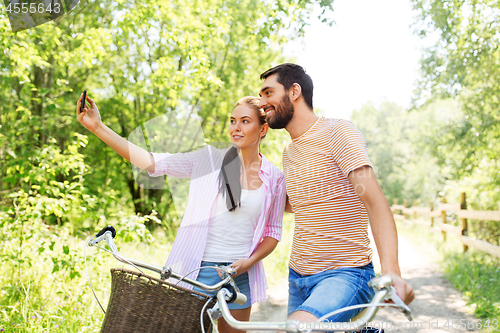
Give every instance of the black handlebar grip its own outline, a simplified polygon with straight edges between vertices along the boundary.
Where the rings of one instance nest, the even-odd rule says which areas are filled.
[[[108,226],[104,228],[94,237],[98,237],[102,235],[107,231],[111,231],[113,239],[114,237],[115,239],[116,233],[116,232],[115,228],[111,226]]]
[[[231,284],[227,283],[223,285],[222,288],[226,288],[232,295],[232,296],[228,301],[227,299],[227,303],[232,303],[236,300],[237,296],[237,294],[235,290]]]

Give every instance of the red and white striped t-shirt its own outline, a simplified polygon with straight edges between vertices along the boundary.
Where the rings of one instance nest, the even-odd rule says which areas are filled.
[[[352,123],[346,120],[320,117],[306,132],[292,141],[283,151],[283,166],[288,196],[295,215],[295,228],[289,266],[300,274],[309,275],[332,269],[343,267],[358,267],[370,263],[373,250],[369,247],[368,228],[368,215],[365,208],[348,179],[349,172],[366,165],[371,166],[363,136]]]

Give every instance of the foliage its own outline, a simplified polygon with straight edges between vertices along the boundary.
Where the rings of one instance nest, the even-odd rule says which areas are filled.
[[[81,1],[74,11],[53,22],[16,33],[11,32],[5,10],[0,11],[0,147],[0,261],[0,329],[27,332],[62,330],[72,332],[97,331],[102,314],[91,299],[83,277],[82,239],[105,225],[120,225],[119,236],[136,258],[153,251],[160,262],[164,261],[179,221],[169,189],[141,187],[135,179],[132,168],[112,150],[83,128],[75,119],[75,104],[84,88],[100,107],[104,122],[125,138],[140,131],[147,149],[160,135],[177,149],[192,148],[195,143],[227,142],[226,128],[232,107],[239,98],[258,93],[260,72],[282,61],[281,48],[288,39],[300,37],[316,6],[331,11],[333,0],[285,1],[234,0],[150,1],[146,5],[132,0]],[[274,163],[281,164],[281,148],[287,137],[281,132],[268,134],[262,150]],[[97,269],[90,274],[101,296],[106,293],[108,273],[91,256],[87,262]],[[159,116],[164,122],[163,131],[148,132],[145,125]],[[153,239],[150,231],[160,224],[167,235],[160,237],[162,244],[151,243]],[[199,131],[190,132],[187,120],[197,120]],[[166,129],[173,129],[176,136],[169,139]]]
[[[82,293],[85,281],[81,279],[83,267],[83,259],[80,249],[82,245],[69,237],[69,230],[65,228],[50,229],[38,219],[26,220],[19,218],[13,221],[3,216],[0,221],[2,233],[0,240],[2,244],[0,251],[2,262],[0,270],[0,276],[2,288],[0,298],[0,307],[2,314],[0,327],[15,331],[42,331],[42,329],[53,330],[60,326],[69,328],[75,325],[80,321],[87,323],[90,318],[83,319],[78,314],[84,307],[83,303],[86,298]],[[72,312],[68,306],[75,307]]]
[[[138,244],[142,243],[147,244],[153,243],[154,239],[152,235],[146,227],[146,225],[149,221],[153,221],[154,223],[161,224],[161,222],[156,216],[156,212],[150,215],[143,216],[131,215],[127,215],[120,211],[118,215],[120,221],[116,237],[121,241],[128,243],[134,243]]]
[[[473,251],[471,251],[465,255],[461,254],[448,254],[443,263],[445,273],[447,277],[458,290],[462,291],[468,300],[468,303],[474,306],[474,311],[477,317],[487,319],[495,318],[500,319],[500,303],[498,298],[489,297],[485,297],[486,295],[498,295],[500,292],[500,263],[489,256]]]
[[[369,102],[352,113],[351,120],[364,136],[370,158],[380,185],[388,201],[392,204],[393,200],[398,200],[402,205],[402,198],[407,199],[411,203],[414,199],[425,205],[434,200],[442,188],[444,180],[436,165],[436,159],[431,156],[429,145],[424,143],[428,138],[426,133],[440,114],[436,113],[431,110],[418,113],[409,113],[398,105],[390,102],[384,102],[378,108]]]
[[[453,157],[462,167],[456,170],[457,176],[470,175],[473,169],[486,160],[499,160],[498,149],[500,134],[499,92],[500,66],[498,60],[500,55],[498,30],[500,23],[500,2],[481,0],[458,0],[418,1],[413,0],[413,5],[418,14],[417,30],[425,41],[432,40],[431,45],[426,48],[421,63],[421,76],[418,92],[415,99],[418,102],[457,95],[462,105],[461,116],[454,120],[446,130],[446,138],[441,143],[446,156]]]
[[[431,201],[436,208],[440,203],[440,197],[445,197],[448,203],[460,203],[460,196],[462,192],[466,193],[467,209],[486,210],[496,210],[500,201],[500,195],[498,188],[499,165],[497,160],[484,160],[468,175],[457,179],[456,169],[464,168],[457,159],[446,151],[444,141],[450,140],[448,130],[456,119],[462,115],[460,104],[455,100],[450,99],[431,102],[417,111],[407,112],[393,103],[385,102],[377,108],[371,104],[367,104],[352,113],[352,121],[363,134],[368,148],[368,152],[382,189],[390,203],[395,199],[401,205],[406,198],[410,207],[415,199],[420,206],[428,206]],[[497,244],[500,237],[500,224],[492,221],[481,221],[469,220],[469,236]],[[451,216],[451,222],[458,223],[457,216]]]
[[[83,179],[86,169],[82,154],[78,152],[78,148],[85,145],[85,137],[76,133],[74,141],[70,142],[66,150],[61,152],[54,138],[50,144],[45,144],[31,156],[18,156],[11,150],[4,160],[5,166],[5,183],[13,182],[19,189],[9,195],[14,205],[24,208],[26,216],[37,218],[44,216],[47,223],[52,224],[61,224],[61,221],[66,221],[68,217],[84,216],[87,208],[84,204],[85,191],[83,185]],[[73,220],[75,226],[79,224],[79,220]],[[20,174],[24,175],[22,179],[18,179]]]
[[[434,116],[434,123],[419,124],[419,128],[422,133],[419,140],[421,146],[427,146],[430,155],[434,158],[441,177],[445,180],[439,195],[447,198],[448,202],[459,202],[460,192],[466,192],[468,209],[489,210],[496,210],[500,201],[499,153],[500,121],[498,91],[498,82],[500,77],[498,28],[500,24],[500,2],[481,0],[444,0],[426,1],[411,1],[417,13],[415,28],[426,46],[421,61],[421,73],[414,99],[415,112],[428,114],[431,110],[439,116]],[[500,233],[500,225],[490,221],[471,221],[470,233],[476,237],[497,244]],[[451,99],[454,103],[446,103]]]
[[[280,55],[282,45],[291,37],[300,36],[316,5],[332,11],[332,0],[288,1],[231,0],[219,1],[154,1],[144,5],[131,0],[95,2],[82,2],[76,10],[56,21],[17,33],[11,33],[5,12],[0,13],[0,43],[5,51],[0,54],[0,64],[2,80],[0,94],[0,159],[6,161],[0,165],[0,177],[6,181],[0,184],[0,192],[6,196],[19,191],[29,194],[34,190],[25,178],[27,173],[35,173],[39,166],[40,150],[65,152],[71,146],[74,133],[88,134],[75,119],[75,105],[81,91],[86,89],[99,105],[105,123],[125,138],[136,129],[143,129],[146,122],[158,116],[166,118],[165,128],[181,127],[180,115],[196,118],[202,126],[193,133],[179,128],[173,142],[185,145],[198,140],[213,142],[227,141],[226,127],[232,106],[240,97],[258,92],[260,72],[283,60]],[[129,165],[91,134],[67,159],[80,161],[78,166],[68,166],[56,175],[58,183],[72,182],[73,173],[80,172],[82,197],[89,196],[88,205],[72,203],[94,213],[84,216],[60,214],[70,203],[63,198],[58,198],[61,207],[53,204],[57,212],[47,220],[51,223],[67,223],[70,219],[87,228],[95,221],[118,211],[125,204],[124,210],[149,215],[154,209],[160,218],[174,224],[177,220],[172,198],[168,189],[140,188]],[[6,198],[1,205],[8,206],[13,202]],[[68,171],[73,167],[81,167],[76,171]]]
[[[63,331],[68,332],[97,332],[103,317],[87,285],[84,269],[84,248],[85,242],[71,235],[69,228],[62,226],[49,226],[37,218],[26,218],[25,211],[17,209],[16,214],[17,218],[13,220],[5,213],[0,213],[0,256],[1,260],[0,271],[0,328],[10,331],[21,332]],[[144,225],[146,219],[156,217],[133,218],[125,217],[116,225],[118,232],[118,246],[125,244],[125,250],[121,252],[133,258],[154,257],[146,260],[160,265],[165,259],[165,255],[173,239],[169,239],[158,233],[153,237]],[[109,268],[118,264],[107,254],[96,256],[92,254],[96,251],[88,250],[87,264],[93,286],[105,306],[109,292]],[[151,243],[156,238],[157,242],[144,248],[144,242]]]

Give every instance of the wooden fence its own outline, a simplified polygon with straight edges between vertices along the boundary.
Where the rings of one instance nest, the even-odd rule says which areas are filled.
[[[463,244],[463,251],[466,252],[469,246],[494,256],[500,258],[500,246],[494,245],[485,241],[472,238],[467,236],[468,228],[468,219],[495,221],[500,221],[500,203],[498,211],[485,211],[467,210],[466,199],[465,193],[461,193],[461,203],[457,204],[447,203],[445,198],[442,198],[440,207],[434,208],[432,203],[427,207],[417,207],[415,200],[412,207],[408,207],[408,202],[404,199],[404,205],[398,205],[395,199],[391,209],[396,220],[402,220],[408,223],[419,224],[430,227],[435,231],[442,233],[444,241],[448,232],[457,235]],[[460,221],[459,226],[454,226],[447,223],[447,212],[455,212]],[[425,222],[417,219],[418,216],[428,217],[430,222]],[[413,221],[408,219],[409,216],[414,217]],[[401,212],[398,214],[395,212]],[[435,220],[439,218],[437,222]]]

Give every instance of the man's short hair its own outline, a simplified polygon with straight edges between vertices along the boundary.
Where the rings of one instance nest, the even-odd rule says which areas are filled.
[[[311,78],[305,71],[302,67],[296,64],[290,63],[284,63],[270,69],[266,71],[260,75],[260,79],[263,80],[272,75],[277,74],[277,81],[284,86],[285,90],[287,91],[296,83],[300,85],[302,90],[302,94],[307,105],[313,110],[313,105],[312,101],[313,95],[313,82]]]

